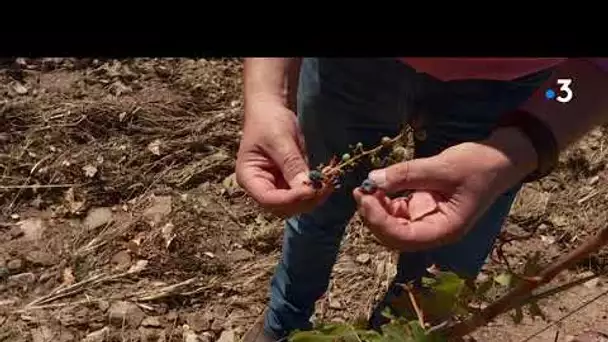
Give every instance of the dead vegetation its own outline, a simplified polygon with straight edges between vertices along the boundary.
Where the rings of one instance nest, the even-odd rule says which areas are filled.
[[[259,210],[236,185],[232,176],[242,114],[240,60],[147,59],[109,60],[42,59],[10,61],[0,72],[0,341],[79,341],[87,335],[90,341],[182,341],[188,336],[210,342],[222,337],[223,342],[239,337],[255,320],[266,302],[267,288],[281,245],[281,221]],[[600,127],[563,156],[559,169],[547,179],[527,187],[520,195],[505,229],[513,235],[530,237],[505,245],[504,253],[514,268],[521,264],[530,252],[540,250],[545,260],[553,260],[596,232],[607,223],[608,203],[606,159],[608,132]],[[364,318],[386,288],[394,272],[397,257],[376,244],[355,217],[349,230],[326,297],[319,302],[315,319],[340,321]],[[606,327],[606,300],[559,327],[550,329],[539,340],[561,331],[561,339],[585,329]],[[480,340],[517,341],[548,324],[541,321],[528,321],[515,331],[505,317],[478,332]],[[547,300],[548,320],[555,320],[568,310],[600,292],[603,280],[574,288],[561,298]],[[568,276],[606,271],[605,249],[580,263]],[[491,262],[488,271],[498,264]]]

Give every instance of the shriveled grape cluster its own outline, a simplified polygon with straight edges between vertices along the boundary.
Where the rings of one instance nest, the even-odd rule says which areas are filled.
[[[407,151],[412,134],[411,127],[405,125],[399,134],[392,138],[386,136],[381,138],[380,144],[365,151],[363,144],[359,142],[354,145],[349,145],[351,151],[343,154],[340,158],[334,156],[327,165],[321,164],[314,170],[310,171],[309,176],[309,184],[316,189],[320,189],[324,186],[332,186],[336,188],[340,187],[340,179],[346,172],[350,171],[361,162],[368,161],[373,167],[378,168],[383,167],[408,159],[411,155],[411,151]],[[371,180],[367,179],[360,185],[364,192],[373,193],[377,187]]]

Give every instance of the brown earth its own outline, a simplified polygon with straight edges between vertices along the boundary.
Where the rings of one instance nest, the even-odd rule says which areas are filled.
[[[85,60],[67,59],[21,60],[4,62],[0,71],[0,255],[0,341],[79,341],[89,334],[89,341],[181,341],[196,335],[199,341],[236,340],[250,327],[265,305],[268,283],[280,251],[282,220],[261,211],[236,185],[232,175],[240,134],[242,109],[240,61],[228,59],[208,60],[176,59]],[[605,225],[608,214],[607,130],[599,127],[563,155],[558,169],[544,181],[526,186],[512,212],[505,229],[516,234],[536,233],[528,240],[514,242],[504,248],[511,265],[521,265],[534,251],[540,251],[545,262],[563,254]],[[394,272],[396,257],[375,242],[356,217],[350,227],[326,297],[319,302],[315,320],[351,321],[367,315]],[[568,313],[575,312],[531,340],[538,341],[564,341],[590,328],[608,333],[608,299],[601,297],[577,312],[572,310],[606,291],[603,277],[540,302],[547,319],[525,317],[523,322],[515,326],[507,314],[474,334],[479,341],[521,341]],[[605,249],[559,277],[560,283],[590,272],[605,272],[608,268]],[[487,272],[503,267],[490,260]]]

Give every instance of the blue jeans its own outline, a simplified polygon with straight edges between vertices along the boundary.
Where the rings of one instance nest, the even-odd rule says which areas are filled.
[[[526,100],[551,73],[546,71],[512,81],[473,80],[442,82],[426,74],[419,73],[394,59],[329,59],[311,58],[303,60],[298,95],[298,114],[311,167],[328,162],[333,155],[341,155],[359,141],[366,146],[377,145],[382,136],[393,136],[398,134],[400,123],[416,118],[427,135],[423,141],[416,141],[415,153],[417,157],[434,155],[451,145],[485,138],[500,115],[516,108]],[[324,203],[311,212],[295,216],[286,220],[281,258],[272,280],[269,309],[265,318],[265,331],[279,338],[296,329],[309,329],[315,303],[326,291],[345,228],[357,209],[351,190],[362,182],[370,170],[360,167],[344,177],[341,188]],[[484,263],[508,213],[519,186],[499,197],[466,236],[456,243],[424,252],[402,253],[399,258],[397,274],[390,289],[370,318],[372,327],[382,323],[383,317],[379,314],[393,296],[399,295],[399,287],[394,284],[419,279],[429,265],[435,263],[467,277],[475,277]]]

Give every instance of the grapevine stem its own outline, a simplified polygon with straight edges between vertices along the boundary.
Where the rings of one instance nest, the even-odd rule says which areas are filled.
[[[560,272],[573,266],[579,261],[590,254],[595,252],[608,243],[608,227],[605,227],[594,236],[589,238],[580,246],[548,266],[538,274],[537,281],[524,281],[501,298],[484,309],[478,315],[474,315],[448,329],[449,335],[454,336],[464,336],[474,331],[481,326],[486,324],[497,316],[515,307],[520,306],[534,289],[552,280]]]
[[[374,148],[366,151],[362,151],[361,154],[352,157],[345,161],[343,161],[337,165],[328,169],[324,173],[327,175],[332,175],[337,172],[341,170],[345,167],[350,165],[354,165],[355,162],[367,156],[375,154],[382,150],[386,146],[382,144]],[[393,138],[389,140],[389,141],[386,145],[391,146],[404,137],[405,132],[401,132],[400,134]]]

